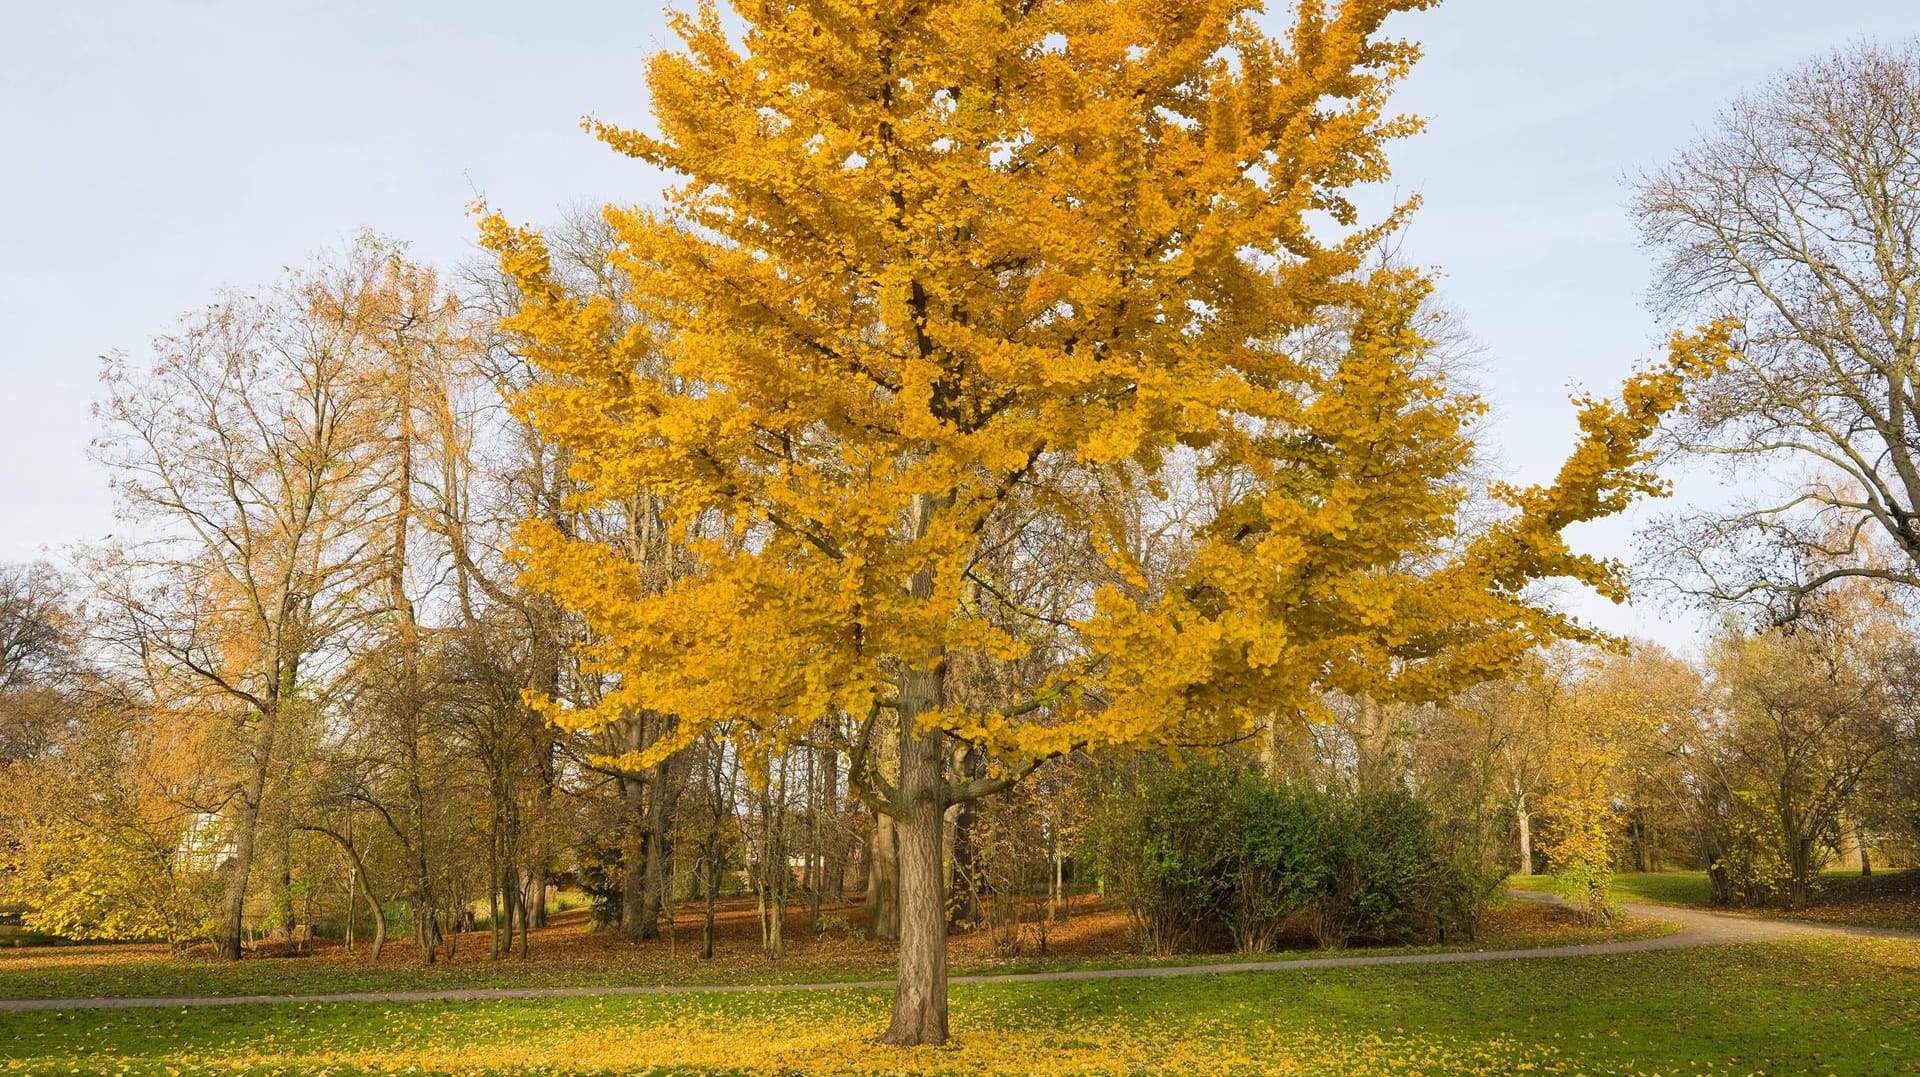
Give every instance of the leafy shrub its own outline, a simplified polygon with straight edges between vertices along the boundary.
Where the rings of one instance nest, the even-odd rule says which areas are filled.
[[[1322,946],[1339,949],[1355,938],[1402,942],[1427,941],[1439,933],[1433,928],[1445,879],[1443,863],[1435,851],[1431,815],[1425,806],[1401,789],[1359,794],[1343,794],[1327,798],[1324,854],[1330,863],[1326,881],[1321,890],[1313,931]]]
[[[622,914],[624,873],[621,864],[621,850],[618,842],[607,838],[597,838],[581,844],[577,851],[576,883],[589,902],[588,930],[600,930],[618,927]]]
[[[814,924],[815,935],[822,939],[837,939],[850,940],[862,937],[861,930],[844,916],[823,913]]]
[[[1103,873],[1110,894],[1128,907],[1148,946],[1159,952],[1215,945],[1225,934],[1226,907],[1233,895],[1232,875],[1238,864],[1238,831],[1228,814],[1240,775],[1229,767],[1197,764],[1166,768],[1149,776],[1137,796],[1120,787],[1109,791],[1103,809],[1090,824],[1086,836],[1090,857]]]
[[[1320,945],[1337,949],[1356,939],[1402,942],[1437,941],[1457,926],[1470,935],[1473,915],[1490,891],[1484,865],[1463,863],[1429,808],[1403,789],[1360,794],[1274,782],[1240,761],[1185,761],[1108,788],[1086,831],[1086,851],[1111,896],[1127,906],[1147,945],[1159,952],[1225,946],[1248,952],[1272,949],[1288,920],[1304,915]]]
[[[1286,920],[1307,910],[1332,882],[1334,865],[1329,857],[1328,799],[1324,794],[1273,783],[1243,770],[1231,810],[1238,854],[1227,924],[1236,949],[1245,952],[1270,950]]]

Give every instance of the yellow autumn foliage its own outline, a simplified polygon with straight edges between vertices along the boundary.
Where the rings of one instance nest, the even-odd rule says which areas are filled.
[[[852,0],[823,5],[701,7],[674,19],[681,46],[651,60],[652,128],[588,124],[604,143],[680,178],[660,210],[607,208],[632,319],[559,283],[540,234],[487,213],[481,235],[524,298],[510,321],[542,375],[514,406],[572,454],[576,509],[591,510],[643,491],[659,502],[695,568],[665,585],[622,547],[533,521],[520,534],[527,578],[591,626],[581,659],[613,686],[591,705],[548,709],[562,726],[592,727],[647,707],[679,723],[630,765],[662,758],[722,721],[750,753],[789,743],[823,716],[897,709],[904,723],[983,744],[1006,766],[1081,746],[1204,741],[1276,717],[1309,719],[1325,689],[1424,701],[1503,673],[1539,643],[1588,631],[1527,597],[1533,581],[1565,576],[1619,598],[1619,566],[1572,551],[1563,531],[1660,490],[1644,441],[1729,349],[1729,325],[1682,337],[1615,397],[1578,400],[1580,438],[1553,483],[1488,491],[1509,510],[1487,527],[1464,528],[1478,399],[1448,381],[1422,331],[1429,279],[1375,257],[1412,206],[1363,222],[1351,191],[1389,176],[1384,146],[1419,126],[1386,106],[1417,47],[1381,33],[1384,20],[1431,0],[1300,0],[1283,35],[1269,34],[1251,0],[1050,0],[1013,7],[996,0]],[[983,611],[982,536],[1015,527],[1015,509],[1046,518],[1105,563],[1050,636],[1048,672],[1015,700],[905,699],[903,671],[941,671],[959,654],[1009,664],[1030,655],[1037,637]],[[1197,475],[1235,491],[1182,529],[1172,569],[1143,558],[1124,522]]]

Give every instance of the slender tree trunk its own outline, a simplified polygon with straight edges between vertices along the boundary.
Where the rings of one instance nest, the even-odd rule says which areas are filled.
[[[411,735],[407,741],[409,794],[411,798],[413,867],[415,895],[415,933],[422,963],[430,965],[437,961],[440,936],[434,890],[427,848],[427,832],[425,792],[420,773],[418,741]],[[417,727],[412,731],[417,737]]]
[[[823,869],[827,899],[840,904],[846,900],[847,845],[843,829],[840,825],[839,798],[839,758],[836,749],[826,747],[821,754],[822,776],[822,808],[826,812]]]
[[[1658,841],[1659,833],[1653,820],[1649,817],[1643,808],[1639,814],[1642,846],[1644,850],[1643,871],[1652,872],[1662,870]]]
[[[489,765],[493,840],[490,846],[493,870],[490,887],[490,899],[494,907],[493,957],[502,958],[512,954],[517,934],[524,954],[526,941],[527,883],[521,872],[521,821],[508,762],[495,758]]]
[[[222,959],[237,960],[241,955],[244,930],[245,900],[254,857],[258,825],[276,733],[274,714],[262,713],[258,718],[255,740],[253,766],[248,774],[234,819],[234,849],[222,904],[220,936],[216,944],[216,952]]]
[[[501,959],[510,947],[510,940],[503,940],[501,929],[502,921],[511,905],[506,893],[507,882],[501,851],[502,844],[499,808],[497,798],[494,806],[488,851],[489,887],[488,891],[489,913],[490,959]]]
[[[1519,875],[1533,875],[1533,861],[1531,823],[1531,812],[1523,795],[1516,803],[1515,813],[1518,830],[1519,854]]]
[[[387,936],[387,922],[383,908],[378,897],[372,888],[368,873],[356,847],[349,838],[327,827],[308,825],[300,828],[322,834],[332,839],[348,857],[350,862],[350,872],[370,908],[374,922],[375,930],[371,948],[371,960],[378,962]],[[348,938],[351,939],[353,908],[352,896],[350,890],[348,908]]]
[[[771,960],[784,956],[783,928],[790,871],[785,843],[783,839],[784,809],[786,802],[786,776],[783,762],[780,777],[770,781],[760,796],[760,834],[757,879],[758,906],[763,942],[763,954]]]
[[[292,864],[291,833],[275,826],[279,832],[273,849],[271,874],[269,938],[276,942],[287,942],[292,938],[296,919],[292,883]]]
[[[869,919],[869,934],[873,939],[891,941],[899,938],[898,846],[895,821],[890,815],[876,814],[870,846],[866,906]]]
[[[386,915],[378,897],[371,888],[371,882],[363,865],[356,868],[362,891],[371,911],[374,923],[374,934],[370,951],[370,960],[378,963],[386,940],[388,929]],[[358,861],[358,854],[350,849],[350,854]]]
[[[518,888],[516,899],[519,916],[521,957],[526,956],[527,939],[528,933],[533,927],[547,927],[547,903],[550,886],[546,869],[537,862],[529,866],[515,881]],[[513,860],[517,862],[523,859],[517,848]],[[543,838],[539,845],[544,848],[545,842]]]
[[[821,820],[821,753],[816,749],[809,749],[808,754],[807,796],[808,848],[805,865],[805,885],[809,902],[809,929],[818,932],[820,926],[825,867]]]
[[[359,881],[358,868],[351,868],[347,886],[343,936],[343,944],[349,954],[354,952],[356,945],[355,924],[356,926]]]
[[[786,910],[786,893],[770,876],[762,885],[761,911],[763,934],[763,955],[771,960],[778,960],[784,956],[784,921]]]
[[[525,916],[525,904],[520,881],[510,862],[503,864],[494,885],[498,893],[494,957],[499,958],[511,955],[517,933],[524,943],[524,931],[516,931]]]
[[[528,900],[527,891],[536,885],[531,879],[524,889],[516,889],[515,903],[518,931],[518,955],[523,961],[529,957],[530,936],[534,923],[535,910]],[[545,885],[543,879],[538,882],[538,907],[543,910],[545,906]]]
[[[1047,922],[1064,921],[1063,855],[1057,820],[1049,820],[1048,827],[1050,862]]]
[[[946,926],[943,889],[943,836],[947,792],[944,771],[946,748],[940,732],[918,730],[918,715],[941,705],[944,671],[938,665],[909,671],[902,677],[899,740],[900,779],[896,803],[899,870],[900,939],[897,983],[891,1024],[881,1039],[893,1045],[934,1045],[946,1043],[948,1033]]]
[[[707,876],[704,887],[704,901],[701,958],[710,960],[714,955],[714,930],[715,908],[720,881],[720,870],[718,861],[709,855],[704,866]],[[717,834],[709,844],[710,848],[717,847]]]
[[[560,616],[551,599],[536,598],[531,607],[535,627],[530,652],[531,688],[549,698],[557,698],[560,689],[563,651],[558,639]],[[547,894],[549,873],[552,857],[545,827],[534,829],[535,846],[528,860],[528,909],[531,927],[548,927]],[[535,757],[540,780],[537,792],[537,804],[541,819],[547,817],[559,780],[555,757],[558,748],[551,737],[539,732]],[[530,712],[528,719],[536,732],[544,728],[544,719]],[[557,512],[554,521],[558,526],[567,522]]]
[[[946,903],[949,928],[971,927],[980,921],[980,900],[985,890],[981,869],[979,844],[977,839],[978,805],[970,800],[955,806],[952,831],[952,878],[949,896]],[[984,775],[985,759],[976,746],[968,745],[961,762],[961,780]]]

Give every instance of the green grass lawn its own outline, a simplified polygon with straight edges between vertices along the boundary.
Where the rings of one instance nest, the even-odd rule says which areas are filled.
[[[992,985],[954,989],[952,1046],[903,1052],[870,1042],[886,1021],[887,995],[879,990],[466,1003],[345,1004],[122,1012],[0,1013],[0,1073],[260,1074],[459,1073],[549,1075],[629,1072],[703,1074],[1425,1074],[1789,1074],[1881,1075],[1920,1072],[1920,949],[1903,940],[1800,941],[1598,957],[1230,975],[1178,979]]]
[[[1823,873],[1819,889],[1808,908],[1795,911],[1764,909],[1750,911],[1828,922],[1884,927],[1920,928],[1920,871],[1882,872],[1866,877],[1850,870]],[[1710,888],[1705,872],[1620,873],[1612,877],[1612,896],[1617,901],[1684,906],[1705,907],[1710,903]],[[1551,891],[1556,887],[1552,876],[1515,876],[1508,884],[1517,890]]]
[[[1709,902],[1710,890],[1706,874],[1702,872],[1664,872],[1660,873],[1621,873],[1613,876],[1611,893],[1615,901],[1688,906],[1706,906]],[[1536,891],[1552,891],[1557,887],[1553,876],[1517,876],[1510,880],[1510,886],[1516,889]]]

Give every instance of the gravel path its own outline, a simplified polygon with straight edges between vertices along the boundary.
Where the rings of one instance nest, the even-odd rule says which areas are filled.
[[[1797,938],[1842,937],[1920,939],[1920,932],[1836,925],[1725,914],[1672,906],[1629,904],[1622,906],[1631,917],[1677,923],[1677,933],[1646,939],[1513,950],[1439,952],[1108,969],[952,976],[951,985],[1155,978],[1390,965],[1439,964],[1603,955]],[[669,985],[533,988],[493,988],[288,995],[0,1000],[0,1011],[90,1009],[149,1009],[307,1003],[466,1001],[712,993],[778,992],[893,988],[890,980],[752,985]],[[1514,898],[1559,904],[1555,895],[1515,891]]]

